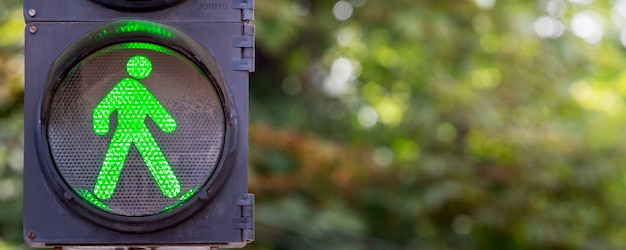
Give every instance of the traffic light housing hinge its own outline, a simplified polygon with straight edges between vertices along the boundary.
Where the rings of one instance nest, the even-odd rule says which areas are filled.
[[[241,58],[234,58],[232,64],[233,70],[238,71],[242,71],[255,72],[255,46],[254,48],[255,40],[255,26],[251,24],[243,24],[243,36],[233,36],[233,46],[236,48],[241,48],[242,51]]]
[[[242,231],[242,239],[245,241],[250,242],[254,241],[255,236],[254,235],[254,194],[246,194],[242,195],[234,195],[233,198],[234,205],[241,207],[241,216],[233,219],[233,227]]]
[[[254,11],[253,13],[254,7],[254,1],[252,0],[232,0],[232,5],[234,9],[241,9],[242,11],[242,21],[253,21],[254,19]]]

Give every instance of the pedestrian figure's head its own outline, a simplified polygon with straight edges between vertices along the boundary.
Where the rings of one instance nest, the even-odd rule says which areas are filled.
[[[138,79],[142,79],[147,78],[150,74],[152,70],[152,66],[151,62],[147,57],[139,55],[135,56],[134,56],[129,59],[126,66],[128,74],[132,77]]]

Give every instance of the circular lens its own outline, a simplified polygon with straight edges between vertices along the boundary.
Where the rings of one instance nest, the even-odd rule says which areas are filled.
[[[76,63],[56,86],[48,109],[47,139],[53,162],[59,174],[72,191],[91,206],[109,213],[124,216],[148,216],[164,213],[184,204],[206,184],[216,169],[223,151],[226,130],[224,108],[216,86],[202,69],[186,56],[170,48],[147,42],[127,42],[104,47]]]

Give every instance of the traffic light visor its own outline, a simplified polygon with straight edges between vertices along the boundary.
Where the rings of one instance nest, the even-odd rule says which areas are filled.
[[[161,9],[166,8],[182,2],[186,0],[91,0],[97,3],[101,4],[110,8],[127,11],[148,11]]]

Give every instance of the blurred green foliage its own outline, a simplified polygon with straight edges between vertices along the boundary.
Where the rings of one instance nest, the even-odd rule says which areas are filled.
[[[0,2],[0,49],[0,249],[10,249],[23,247],[21,219],[22,197],[23,140],[23,79],[24,75],[23,64],[23,33],[24,23],[21,8],[21,1],[10,1]]]
[[[626,247],[624,220],[624,136],[621,130],[626,124],[624,105],[625,87],[624,32],[626,3],[622,1],[491,1],[364,1],[276,1],[257,2],[257,72],[252,77],[251,132],[252,191],[259,195],[258,240],[252,248],[265,249],[511,249],[621,249]],[[297,166],[285,171],[276,171],[278,151]]]
[[[250,114],[250,189],[256,196],[257,240],[246,248],[250,249],[626,249],[626,133],[626,70],[626,0],[583,0],[465,0],[461,1],[365,0],[257,0],[256,5],[257,47],[257,72],[252,75]],[[0,5],[0,154],[0,248],[21,247],[21,207],[23,56],[21,0],[4,0]]]

